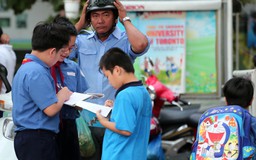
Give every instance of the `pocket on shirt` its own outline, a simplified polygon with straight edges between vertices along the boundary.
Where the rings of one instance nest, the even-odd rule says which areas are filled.
[[[96,63],[98,63],[97,53],[96,50],[89,49],[85,48],[87,49],[80,49],[79,51],[80,61],[82,62],[81,65],[82,66],[86,67],[88,68],[92,68],[96,67],[93,65]],[[84,67],[80,67],[82,68]]]
[[[73,91],[77,91],[77,77],[75,76],[71,76],[69,75],[65,77],[65,81],[67,85],[68,83],[68,86],[69,90]]]
[[[96,56],[97,52],[98,51],[87,48],[83,48],[85,49],[79,49],[79,54],[80,52],[81,56],[85,56],[92,57]]]

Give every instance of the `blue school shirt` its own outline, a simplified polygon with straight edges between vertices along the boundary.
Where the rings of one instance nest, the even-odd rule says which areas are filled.
[[[149,139],[150,129],[150,121],[152,110],[152,106],[150,97],[147,91],[144,86],[129,86],[124,89],[117,94],[116,98],[110,119],[111,122],[114,122],[117,129],[122,130],[128,131],[132,133],[130,136],[124,136],[110,130],[106,129],[104,136],[102,154],[102,160],[118,160],[122,159],[133,160],[147,160],[147,148]]]
[[[114,100],[114,95],[116,90],[109,84],[108,80],[99,70],[99,62],[104,53],[110,49],[110,48],[117,47],[121,49],[128,54],[132,61],[139,56],[143,55],[148,51],[150,42],[148,38],[148,45],[144,52],[137,54],[132,51],[130,43],[127,36],[126,32],[122,31],[116,27],[116,28],[104,42],[101,41],[94,32],[92,32],[85,34],[81,34],[77,36],[76,41],[77,49],[73,51],[69,57],[72,58],[78,58],[78,63],[80,67],[86,76],[86,79],[89,85],[88,93],[103,93],[105,96],[102,98],[91,101],[103,105],[106,100],[109,99]]]
[[[14,123],[16,127],[15,131],[19,131],[27,129],[43,129],[52,131],[56,133],[60,130],[58,129],[59,125],[59,113],[51,117],[47,116],[43,111],[44,109],[58,101],[56,94],[54,85],[54,81],[50,73],[50,69],[45,63],[35,56],[30,54],[26,54],[25,58],[33,60],[22,65],[21,65],[14,77],[12,88],[12,98],[13,104],[12,115]]]
[[[88,85],[86,81],[85,76],[76,62],[73,61],[66,58],[61,64],[60,67],[64,77],[64,83],[63,85],[68,87],[72,92],[76,92],[83,93],[88,89]],[[66,105],[65,104],[61,110],[61,114],[63,119],[75,119],[79,117],[79,113],[78,110],[73,107]],[[57,76],[59,82],[60,84],[60,81],[59,76]]]

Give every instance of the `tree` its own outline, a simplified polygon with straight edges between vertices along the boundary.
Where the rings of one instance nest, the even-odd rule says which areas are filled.
[[[6,9],[13,9],[15,14],[19,14],[23,12],[24,10],[29,9],[30,9],[35,2],[37,0],[21,0],[23,1],[19,0],[6,0],[5,5],[7,6],[3,6],[5,10]]]
[[[2,8],[7,10],[8,9],[13,9],[15,15],[19,14],[28,9],[32,9],[31,8],[36,1],[37,0],[0,0],[2,7]],[[63,5],[63,0],[43,0],[41,1],[46,1],[51,3],[53,5],[54,11],[59,11]]]

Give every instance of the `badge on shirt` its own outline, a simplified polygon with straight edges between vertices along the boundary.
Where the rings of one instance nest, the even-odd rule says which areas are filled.
[[[75,72],[67,72],[67,75],[70,76],[76,76]]]

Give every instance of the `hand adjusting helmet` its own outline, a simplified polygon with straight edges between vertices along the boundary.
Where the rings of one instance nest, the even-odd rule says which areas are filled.
[[[101,10],[111,9],[113,12],[116,20],[118,17],[118,11],[114,4],[112,3],[116,0],[90,0],[89,3],[89,4],[86,11],[86,20],[90,22],[90,15],[92,11]]]

